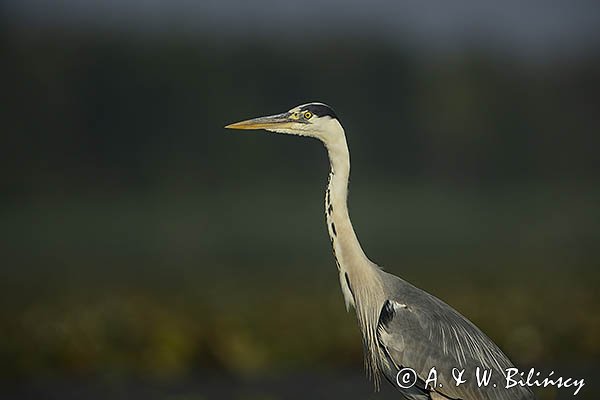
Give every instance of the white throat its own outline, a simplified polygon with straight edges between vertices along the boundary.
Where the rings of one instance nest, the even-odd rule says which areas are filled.
[[[353,293],[351,281],[373,278],[372,270],[378,267],[371,262],[365,254],[359,242],[349,217],[347,201],[348,193],[348,185],[350,170],[350,161],[349,152],[344,131],[338,121],[331,121],[336,126],[330,127],[328,135],[324,142],[328,152],[331,168],[328,185],[325,197],[325,211],[328,230],[332,245],[333,251],[340,276],[340,281],[347,308],[351,306],[356,307],[356,297],[360,293]]]

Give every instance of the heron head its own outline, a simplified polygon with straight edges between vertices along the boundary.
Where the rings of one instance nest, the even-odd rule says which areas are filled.
[[[325,104],[314,102],[297,106],[286,112],[268,116],[255,118],[227,125],[225,128],[232,129],[253,130],[260,129],[280,133],[314,137],[327,141],[328,135],[338,127],[340,126],[335,113],[332,108]]]

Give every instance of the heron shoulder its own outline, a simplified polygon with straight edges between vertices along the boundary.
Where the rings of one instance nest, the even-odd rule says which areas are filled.
[[[478,387],[472,382],[458,386],[454,385],[451,373],[453,368],[465,369],[465,374],[475,374],[476,368],[491,370],[494,376],[503,378],[507,369],[514,366],[495,343],[470,321],[440,299],[382,270],[387,300],[382,306],[378,327],[378,339],[383,351],[383,360],[389,373],[395,374],[401,367],[409,367],[417,372],[419,379],[426,380],[432,367],[436,367],[439,375],[438,381],[445,387],[440,392],[446,396],[468,400],[480,398],[484,389]],[[490,388],[486,398],[495,399],[532,399],[532,392],[525,388],[517,388],[510,390]]]

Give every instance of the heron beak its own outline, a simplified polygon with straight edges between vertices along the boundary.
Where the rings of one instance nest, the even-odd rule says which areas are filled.
[[[235,123],[225,126],[225,128],[229,129],[252,130],[261,129],[265,129],[269,130],[272,129],[291,128],[294,121],[291,117],[290,113],[286,112],[281,114],[256,118]]]

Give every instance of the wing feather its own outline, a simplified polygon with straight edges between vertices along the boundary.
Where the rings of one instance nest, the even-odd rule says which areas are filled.
[[[395,376],[402,367],[412,368],[418,375],[418,383],[425,384],[432,367],[436,369],[438,387],[428,389],[432,391],[426,397],[415,397],[405,396],[409,399],[428,399],[443,396],[450,399],[475,400],[508,400],[533,399],[533,393],[529,389],[518,386],[509,389],[505,389],[506,369],[514,366],[494,343],[472,323],[447,304],[433,296],[387,273],[397,280],[393,293],[382,307],[378,327],[378,340],[382,351],[383,369],[388,379],[396,386]],[[476,378],[476,367],[491,371],[492,377],[488,386],[479,387]],[[466,381],[457,387],[452,375],[452,368],[465,369],[463,377]]]

